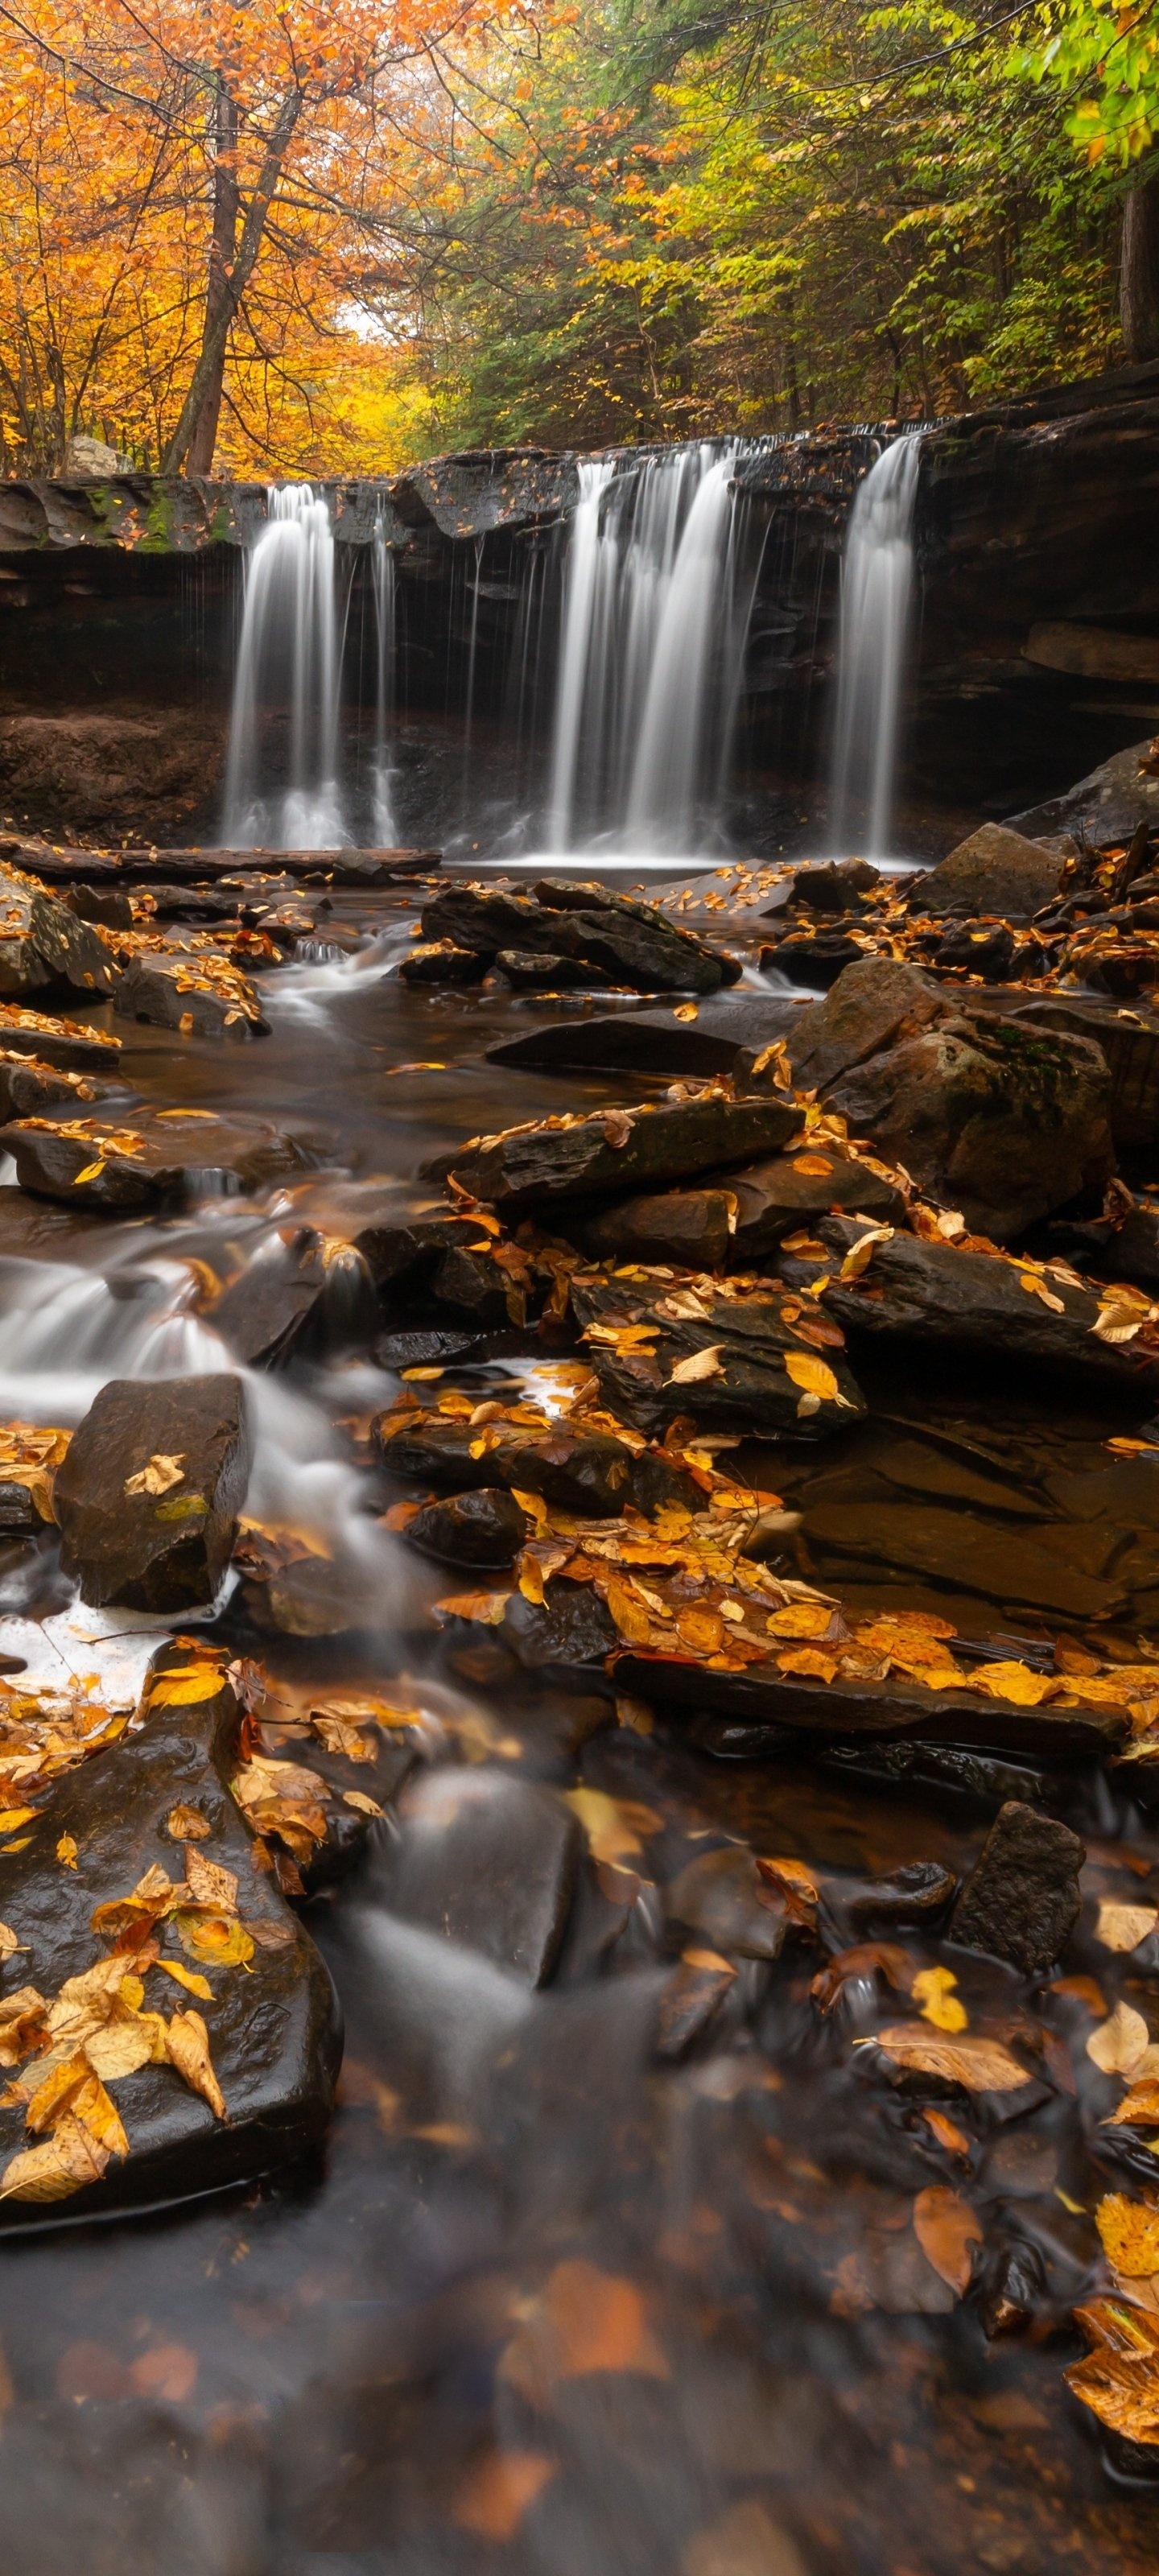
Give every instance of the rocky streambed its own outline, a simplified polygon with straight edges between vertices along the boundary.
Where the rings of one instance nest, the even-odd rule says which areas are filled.
[[[15,849],[0,885],[0,1417],[0,2395],[11,2567],[228,2571],[647,2569],[710,2576],[1147,2564],[1159,2427],[1159,1304],[1150,876],[1159,856],[1144,746],[1110,824],[1031,817],[902,885],[863,867],[718,871],[646,899],[564,879],[470,886],[396,854],[302,869]]]

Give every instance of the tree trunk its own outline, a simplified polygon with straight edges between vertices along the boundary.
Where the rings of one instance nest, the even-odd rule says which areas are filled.
[[[1123,337],[1129,358],[1136,364],[1159,357],[1159,174],[1134,187],[1125,201],[1121,254],[1120,303]]]
[[[225,354],[230,328],[258,258],[273,197],[280,181],[285,155],[304,104],[301,90],[293,90],[284,99],[242,222],[240,239],[233,262],[225,276],[221,298],[215,307],[207,297],[201,349],[177,424],[161,462],[161,472],[171,474],[195,471],[190,461],[193,440],[208,404],[215,398],[219,410]]]
[[[219,75],[215,115],[215,164],[213,217],[205,323],[209,330],[229,308],[231,275],[234,261],[240,200],[236,174],[238,119],[236,102]],[[205,390],[189,446],[187,471],[190,476],[211,475],[222,397],[226,340],[222,340],[219,358]]]

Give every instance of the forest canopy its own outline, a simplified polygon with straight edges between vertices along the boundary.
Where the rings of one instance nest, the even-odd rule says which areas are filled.
[[[172,472],[375,472],[446,445],[535,441],[575,444],[934,413],[1159,353],[1159,16],[1090,0],[960,9],[925,0],[875,8],[841,0],[340,0],[27,0],[0,12],[0,431],[6,473],[63,471],[78,436],[95,436],[135,463]]]

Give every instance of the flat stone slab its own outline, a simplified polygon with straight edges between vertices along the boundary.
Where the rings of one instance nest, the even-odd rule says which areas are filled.
[[[1080,834],[1096,848],[1129,842],[1142,821],[1153,829],[1159,826],[1159,776],[1143,765],[1150,759],[1152,744],[1150,737],[1119,752],[1060,796],[1010,817],[1010,825],[1025,834],[1037,836],[1066,833]]]
[[[797,1301],[789,1299],[789,1317],[776,1293],[732,1299],[700,1283],[691,1291],[656,1281],[579,1277],[572,1280],[571,1303],[608,1402],[620,1416],[657,1436],[677,1416],[688,1416],[701,1431],[739,1432],[742,1436],[816,1439],[853,1423],[867,1409],[839,1345],[817,1350],[803,1345],[795,1328],[801,1317]]]
[[[648,1185],[689,1179],[778,1150],[800,1131],[803,1114],[788,1100],[709,1098],[656,1108],[602,1112],[577,1120],[514,1129],[496,1137],[475,1140],[454,1155],[450,1173],[459,1187],[505,1213],[518,1213],[535,1205],[627,1195]],[[446,1157],[424,1168],[424,1173],[442,1178]]]
[[[260,1121],[239,1116],[229,1121],[199,1110],[140,1110],[120,1122],[94,1117],[63,1120],[40,1117],[13,1122],[0,1129],[0,1148],[14,1155],[20,1188],[77,1206],[116,1212],[143,1212],[232,1188],[239,1194],[258,1190],[306,1169],[313,1158],[309,1145]]]
[[[587,1017],[549,1022],[514,1039],[506,1039],[486,1050],[490,1062],[548,1070],[582,1067],[611,1071],[637,1071],[659,1075],[743,1073],[764,1048],[795,1029],[802,1016],[801,1006],[787,996],[744,993],[711,996],[700,1001],[694,1021],[676,1018],[675,1007],[643,1011],[599,1012]]]
[[[1062,1767],[1112,1757],[1128,1738],[1130,1724],[1122,1711],[1104,1707],[1060,1711],[1048,1703],[1030,1708],[963,1691],[944,1692],[908,1687],[894,1678],[884,1683],[840,1679],[831,1684],[778,1670],[725,1673],[667,1656],[633,1653],[617,1655],[614,1668],[617,1689],[664,1707],[732,1721],[753,1751],[761,1749],[754,1740],[755,1730],[768,1729],[767,1751],[774,1752],[796,1737],[802,1745],[915,1741],[998,1754],[1022,1754]]]
[[[1126,1592],[1112,1580],[1106,1581],[1040,1546],[1022,1529],[1015,1530],[962,1509],[942,1509],[932,1503],[891,1502],[885,1513],[875,1501],[849,1504],[829,1502],[808,1506],[804,1515],[806,1536],[821,1548],[845,1558],[890,1566],[1004,1603],[1080,1619],[1102,1619],[1125,1607]],[[1111,1534],[1107,1547],[1096,1547],[1096,1563],[1112,1550],[1117,1533]]]
[[[825,1218],[813,1230],[823,1249],[824,1259],[781,1250],[777,1257],[778,1274],[791,1285],[807,1289],[827,1269],[830,1279],[822,1305],[856,1341],[860,1334],[906,1339],[917,1345],[955,1347],[995,1360],[1022,1362],[1069,1377],[1076,1383],[1116,1385],[1145,1399],[1159,1383],[1159,1359],[1132,1343],[1110,1344],[1093,1331],[1101,1308],[1096,1294],[1052,1275],[1042,1281],[1058,1310],[1024,1289],[1016,1262],[925,1241],[901,1231],[872,1246],[869,1261],[857,1278],[840,1279],[841,1262],[866,1230],[847,1218]]]
[[[729,1269],[746,1269],[761,1260],[789,1233],[835,1210],[847,1210],[877,1223],[894,1221],[904,1210],[902,1192],[855,1158],[826,1147],[782,1154],[729,1175],[727,1185],[736,1200],[735,1227],[725,1250]]]
[[[216,955],[211,962],[187,952],[169,956],[151,954],[135,958],[118,977],[113,988],[114,1015],[153,1024],[183,1035],[199,1035],[243,1042],[269,1031],[269,1023],[263,1018],[253,985],[246,976]]]
[[[0,1002],[0,1045],[5,1051],[29,1054],[50,1065],[82,1071],[117,1073],[123,1043],[119,1036],[66,1017],[55,1017],[9,1002]]]
[[[62,1535],[66,1570],[79,1576],[85,1601],[167,1612],[211,1602],[227,1565],[249,1474],[251,1441],[241,1380],[221,1374],[153,1381],[109,1380],[76,1431],[55,1482],[54,1503]]]
[[[391,1911],[485,1957],[536,1989],[549,1980],[559,1952],[572,1899],[580,1850],[579,1826],[560,1799],[537,1784],[484,1771],[453,1769],[424,1776],[400,1803],[400,1835],[385,1862],[381,1893]]]
[[[5,1864],[4,1917],[26,1947],[5,1987],[30,1986],[50,2004],[67,1979],[82,1976],[110,1956],[111,1940],[93,1932],[95,1909],[125,1898],[157,1866],[175,1882],[182,1880],[183,1848],[167,1824],[176,1809],[195,1809],[204,1829],[194,1850],[236,1878],[241,1922],[255,1925],[246,1965],[199,1962],[167,1928],[162,1952],[188,1973],[205,1966],[211,1997],[191,1994],[155,1964],[144,1970],[142,2011],[171,2017],[193,2007],[204,2020],[210,2061],[225,2103],[225,2119],[183,2081],[174,2064],[147,2062],[107,2085],[128,2141],[128,2157],[113,2156],[101,2177],[56,2201],[0,2196],[0,2227],[9,2230],[165,2203],[262,2175],[319,2142],[329,2119],[341,2049],[340,2013],[328,1970],[268,1874],[253,1866],[254,1842],[227,1785],[236,1761],[238,1710],[227,1682],[211,1700],[161,1705],[142,1728],[64,1777]],[[13,2158],[38,2142],[25,2125],[24,2103],[0,2100],[0,2195]],[[188,1649],[169,1647],[154,1669],[188,1666]],[[75,1867],[64,1866],[57,1847],[66,1835],[75,1847]],[[17,2069],[23,2083],[36,2063],[25,2055]]]

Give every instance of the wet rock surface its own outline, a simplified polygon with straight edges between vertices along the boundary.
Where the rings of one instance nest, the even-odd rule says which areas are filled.
[[[5,1001],[38,1000],[41,995],[56,992],[95,999],[108,994],[114,983],[114,961],[94,929],[66,908],[34,880],[0,868],[0,995]]]
[[[1059,1959],[1082,1908],[1078,1874],[1087,1855],[1083,1841],[1060,1823],[1012,1800],[1000,1809],[979,1858],[954,1907],[950,1928],[953,1941],[997,1955],[1025,1974],[1041,1974]]]
[[[1013,825],[1024,834],[1042,835],[1080,832],[1096,848],[1130,841],[1141,823],[1153,828],[1159,821],[1159,781],[1148,764],[1153,745],[1148,739],[1115,754],[1064,794],[1010,818]]]
[[[629,1285],[580,1279],[573,1283],[573,1308],[590,1341],[592,1361],[609,1400],[627,1420],[658,1433],[678,1414],[687,1414],[704,1430],[763,1437],[821,1437],[844,1415],[858,1415],[865,1403],[839,1348],[828,1345],[818,1380],[816,1356],[795,1337],[795,1319],[775,1296],[732,1299],[707,1291],[678,1296],[633,1294]]]
[[[508,1567],[526,1539],[530,1526],[527,1514],[506,1489],[485,1487],[421,1508],[405,1527],[408,1543],[424,1554],[449,1563],[487,1567]]]
[[[386,1868],[383,1891],[389,1907],[403,1919],[483,1956],[533,1989],[547,1981],[557,1957],[572,1896],[579,1851],[579,1829],[566,1807],[535,1783],[451,1770],[420,1783],[402,1800],[401,1833]]]
[[[460,1187],[495,1208],[511,1212],[585,1198],[627,1195],[643,1183],[690,1179],[783,1146],[801,1125],[800,1112],[788,1101],[712,1098],[660,1107],[645,1113],[611,1112],[557,1126],[538,1126],[480,1142],[454,1159],[452,1176]]]
[[[586,888],[544,881],[531,897],[466,884],[447,888],[422,907],[421,926],[425,940],[448,943],[457,952],[472,952],[489,966],[502,952],[569,960],[593,969],[599,982],[610,981],[642,991],[672,991],[711,994],[740,971],[701,941],[671,923],[649,905],[612,895],[599,886]]]
[[[939,1017],[943,1005],[936,986],[916,967],[879,958],[862,958],[845,966],[822,1002],[812,1004],[796,1018],[789,1040],[794,1079],[798,1086],[826,1091],[838,1077]]]
[[[1027,836],[1006,826],[988,823],[963,842],[920,882],[921,909],[936,915],[998,916],[1006,922],[1027,922],[1057,894],[1060,874],[1059,857]]]
[[[14,1156],[20,1187],[78,1206],[99,1208],[114,1212],[151,1210],[216,1191],[223,1181],[238,1191],[257,1189],[304,1170],[310,1157],[308,1146],[243,1113],[231,1120],[195,1109],[126,1112],[124,1120],[89,1116],[51,1119],[44,1116],[11,1123],[0,1130],[3,1148]]]
[[[634,1070],[662,1075],[744,1073],[755,1058],[794,1028],[802,1013],[788,996],[739,993],[710,997],[700,1002],[694,1019],[676,1017],[673,1009],[650,1011],[627,1010],[552,1023],[502,1042],[487,1049],[491,1062],[546,1070],[585,1067],[607,1071]]]
[[[147,1382],[111,1380],[104,1386],[74,1437],[56,1481],[54,1498],[68,1566],[79,1578],[83,1599],[164,1613],[211,1602],[228,1560],[238,1511],[245,1496],[252,1446],[242,1385],[235,1377],[221,1375]]]

